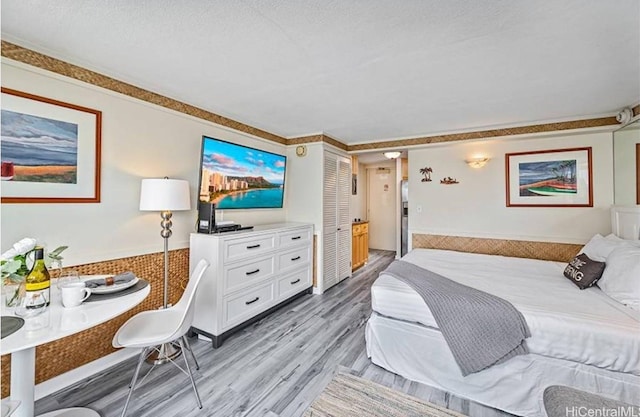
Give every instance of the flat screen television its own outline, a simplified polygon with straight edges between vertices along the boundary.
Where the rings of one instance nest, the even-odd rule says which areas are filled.
[[[217,209],[236,209],[283,208],[286,161],[286,156],[268,152],[209,137],[203,135],[201,151],[199,201],[214,203]]]

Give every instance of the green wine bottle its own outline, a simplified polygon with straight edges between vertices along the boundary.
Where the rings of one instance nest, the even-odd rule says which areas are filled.
[[[44,250],[41,246],[34,249],[35,259],[34,265],[31,270],[25,278],[26,302],[26,309],[37,309],[50,305],[50,275],[44,263]]]

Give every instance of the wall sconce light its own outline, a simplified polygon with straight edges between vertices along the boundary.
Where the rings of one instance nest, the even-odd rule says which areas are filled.
[[[475,157],[477,158],[472,158],[465,161],[469,166],[476,169],[481,168],[490,160],[490,158],[484,157]]]
[[[383,154],[386,158],[391,159],[396,159],[401,156],[401,152],[397,151],[390,151],[388,152],[384,152]]]

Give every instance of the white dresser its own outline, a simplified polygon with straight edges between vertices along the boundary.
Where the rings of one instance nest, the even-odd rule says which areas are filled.
[[[211,265],[205,273],[196,295],[195,312],[191,334],[198,333],[211,338],[214,348],[218,348],[231,333],[263,317],[287,302],[305,293],[310,293],[312,288],[313,234],[313,225],[304,223],[281,223],[257,226],[250,230],[208,235],[193,233],[190,238],[190,272],[201,258],[206,259]]]

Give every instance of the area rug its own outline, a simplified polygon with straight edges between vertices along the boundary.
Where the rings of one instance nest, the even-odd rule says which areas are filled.
[[[462,417],[463,415],[416,398],[372,382],[346,373],[337,373],[327,386],[306,411],[303,417],[437,417]]]

